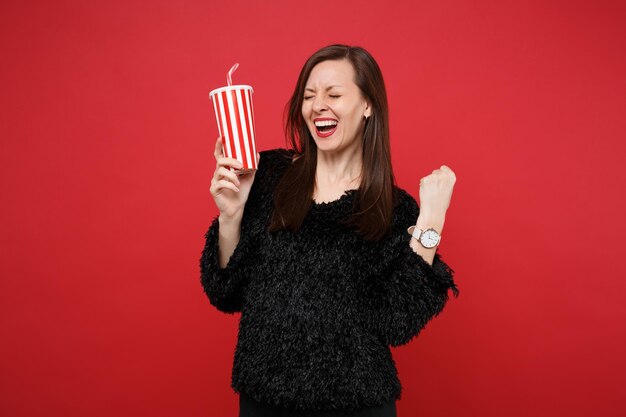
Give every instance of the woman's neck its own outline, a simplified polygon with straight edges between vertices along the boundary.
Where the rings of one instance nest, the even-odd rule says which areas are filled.
[[[336,153],[330,154],[318,150],[317,156],[316,179],[316,184],[322,188],[338,188],[344,190],[358,188],[360,184],[360,179],[362,163],[362,149],[358,148],[353,150],[347,150],[341,153]]]

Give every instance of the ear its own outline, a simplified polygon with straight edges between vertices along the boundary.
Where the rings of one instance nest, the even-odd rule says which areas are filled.
[[[364,116],[366,119],[370,117],[372,113],[372,111],[371,106],[369,102],[366,102],[366,106],[364,112]]]

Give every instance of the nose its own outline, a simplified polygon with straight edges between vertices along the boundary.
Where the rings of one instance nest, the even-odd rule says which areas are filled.
[[[313,110],[318,113],[319,113],[327,109],[327,106],[324,97],[318,96],[316,96],[312,99],[314,100],[313,105]]]

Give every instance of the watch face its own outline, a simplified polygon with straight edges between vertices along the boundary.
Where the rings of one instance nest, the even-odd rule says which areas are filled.
[[[439,242],[440,238],[440,235],[433,229],[426,229],[428,230],[424,231],[420,238],[420,241],[424,247],[429,248],[435,247]]]

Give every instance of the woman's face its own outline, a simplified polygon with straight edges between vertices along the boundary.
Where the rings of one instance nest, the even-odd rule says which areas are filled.
[[[364,116],[369,117],[371,111],[370,107],[363,97],[359,88],[354,82],[355,74],[353,67],[347,60],[328,60],[318,64],[313,68],[305,85],[302,107],[302,115],[319,150],[324,151],[337,151],[361,146],[361,141],[364,124]]]

